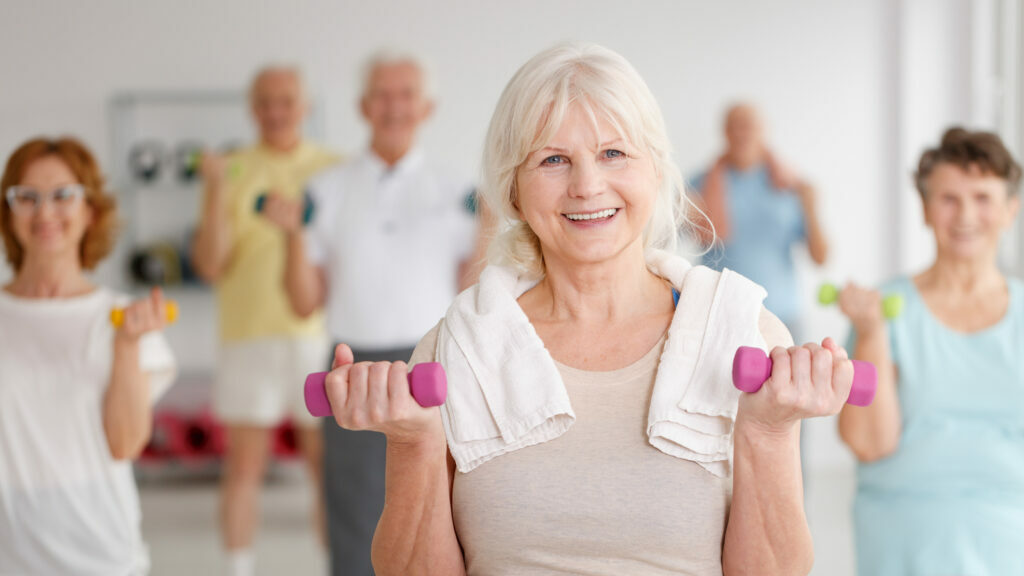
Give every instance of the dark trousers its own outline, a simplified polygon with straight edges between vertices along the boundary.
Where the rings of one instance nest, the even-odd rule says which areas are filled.
[[[385,460],[386,440],[383,433],[345,430],[329,419],[322,427],[324,443],[323,465],[325,500],[327,511],[327,530],[332,576],[373,576],[371,557],[372,538],[383,509],[385,492]],[[413,351],[412,347],[389,350],[365,351],[354,350],[354,361],[409,361]],[[330,358],[333,362],[333,347]]]

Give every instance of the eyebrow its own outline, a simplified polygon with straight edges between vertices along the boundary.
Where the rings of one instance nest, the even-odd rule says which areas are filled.
[[[564,154],[568,153],[568,150],[557,146],[545,146],[534,153],[538,153],[554,152],[560,154]],[[601,149],[615,145],[624,145],[627,143],[621,138],[617,138],[612,140],[598,143],[597,149]]]

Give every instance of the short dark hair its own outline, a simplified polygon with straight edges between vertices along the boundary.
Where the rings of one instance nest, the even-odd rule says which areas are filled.
[[[982,173],[996,176],[1007,183],[1007,193],[1012,196],[1018,193],[1023,171],[996,133],[980,131],[969,131],[961,127],[952,127],[944,133],[939,147],[926,150],[921,156],[917,170],[914,175],[916,188],[923,197],[926,193],[925,182],[939,164],[951,164],[966,171],[975,165]]]

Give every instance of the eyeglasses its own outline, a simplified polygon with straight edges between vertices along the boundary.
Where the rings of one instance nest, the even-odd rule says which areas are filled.
[[[9,187],[6,192],[6,199],[13,213],[20,215],[30,215],[39,210],[44,202],[50,202],[55,210],[63,214],[67,214],[77,206],[85,196],[85,188],[79,184],[70,184],[53,189],[48,193],[43,193],[31,187],[17,185]]]

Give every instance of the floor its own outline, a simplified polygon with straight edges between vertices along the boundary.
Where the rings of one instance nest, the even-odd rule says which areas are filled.
[[[219,575],[224,573],[217,529],[217,488],[215,479],[209,474],[199,478],[170,480],[150,477],[139,479],[143,514],[143,530],[151,551],[154,576]],[[314,538],[308,516],[311,496],[300,466],[279,466],[269,480],[262,497],[262,523],[256,547],[257,574],[269,576],[326,575],[326,561]],[[853,576],[853,559],[849,520],[850,501],[853,489],[853,476],[845,469],[816,470],[809,475],[806,506],[816,548],[816,561],[812,576]]]

